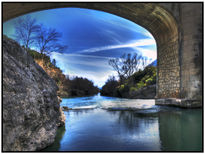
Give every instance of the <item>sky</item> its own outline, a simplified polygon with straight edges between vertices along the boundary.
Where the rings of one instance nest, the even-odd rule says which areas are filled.
[[[157,59],[156,44],[155,40],[153,37],[146,29],[128,20],[115,15],[100,11],[78,8],[61,8],[59,9],[55,9],[40,11],[28,14],[26,14],[37,20],[37,24],[42,24],[47,27],[51,28],[55,28],[58,32],[62,33],[61,43],[69,47],[62,53],[54,52],[50,54],[51,59],[56,59],[56,65],[62,70],[64,74],[70,77],[78,76],[85,77],[93,81],[95,86],[102,87],[110,75],[118,76],[112,67],[108,65],[108,60],[114,58],[119,57],[125,53],[138,53],[148,58],[149,63]],[[15,39],[15,29],[14,24],[17,19],[23,17],[21,16],[8,21],[3,24],[3,33],[9,37]]]

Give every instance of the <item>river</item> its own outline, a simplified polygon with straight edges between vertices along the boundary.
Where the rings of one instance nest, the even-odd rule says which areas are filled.
[[[136,99],[125,99],[96,95],[98,96],[71,98],[63,98],[61,106],[66,106],[73,109],[68,111],[64,111],[66,118],[65,127],[59,127],[55,141],[52,145],[42,151],[202,151],[202,109],[184,109],[175,107],[159,106],[155,105],[154,100]]]

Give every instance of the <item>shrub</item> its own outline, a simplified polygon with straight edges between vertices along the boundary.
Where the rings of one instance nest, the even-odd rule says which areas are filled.
[[[136,87],[131,87],[129,91],[132,92],[134,92],[138,90]]]

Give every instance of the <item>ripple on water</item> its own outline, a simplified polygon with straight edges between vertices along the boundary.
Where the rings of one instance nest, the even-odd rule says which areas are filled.
[[[155,100],[145,99],[123,99],[111,97],[97,96],[93,97],[91,97],[75,98],[63,99],[61,106],[66,106],[73,109],[86,109],[99,108],[109,110],[131,110],[144,109],[157,108],[157,106],[155,104]]]
[[[73,109],[65,112],[66,120],[65,129],[59,130],[54,144],[43,150],[46,151],[117,151],[161,151],[159,150],[168,151],[202,151],[202,109],[197,109],[187,110],[174,107],[157,106],[154,104],[154,100],[127,99],[123,99],[108,97],[96,96],[98,97],[71,98],[69,99],[63,99],[61,106],[66,106]]]

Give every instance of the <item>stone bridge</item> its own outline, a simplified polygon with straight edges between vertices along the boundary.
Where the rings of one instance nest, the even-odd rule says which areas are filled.
[[[68,7],[87,8],[111,13],[132,21],[147,29],[155,38],[157,45],[157,87],[156,104],[175,105],[183,107],[198,107],[202,106],[202,65],[203,61],[202,56],[203,43],[202,45],[203,30],[202,23],[203,3],[124,3],[126,2],[118,3],[95,3],[91,2],[87,3],[51,3],[47,2],[41,3],[14,3],[4,2],[2,7],[3,11],[3,22],[18,16],[31,12],[49,9]]]

